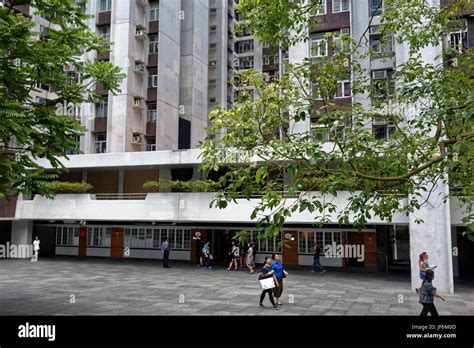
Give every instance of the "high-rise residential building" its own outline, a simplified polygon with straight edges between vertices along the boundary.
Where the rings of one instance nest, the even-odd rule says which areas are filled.
[[[267,73],[270,81],[284,69],[284,62],[297,63],[307,58],[330,55],[331,51],[324,34],[328,32],[360,36],[370,24],[368,48],[383,55],[383,59],[376,54],[360,62],[371,74],[371,79],[390,81],[391,76],[406,59],[407,44],[381,42],[377,28],[383,8],[383,0],[324,0],[319,14],[322,23],[314,28],[307,28],[309,40],[284,49],[274,49],[254,38],[250,32],[235,32],[235,26],[241,19],[232,0],[89,0],[84,3],[85,12],[94,16],[89,23],[90,29],[109,38],[112,44],[110,53],[99,55],[91,53],[82,59],[108,59],[126,74],[119,94],[113,95],[98,85],[97,90],[104,98],[82,108],[80,118],[88,130],[80,139],[81,154],[62,161],[68,169],[59,180],[91,183],[94,187],[89,194],[59,194],[52,200],[37,195],[15,199],[0,206],[1,239],[20,244],[30,243],[34,234],[40,237],[43,254],[108,257],[161,258],[160,244],[166,236],[170,240],[172,259],[195,261],[202,241],[209,240],[216,260],[226,258],[229,239],[238,231],[248,230],[253,240],[258,240],[256,228],[250,217],[256,202],[244,200],[223,210],[208,208],[214,194],[194,192],[150,192],[143,188],[143,182],[157,178],[179,180],[203,179],[203,175],[198,169],[200,163],[198,142],[207,136],[208,114],[216,107],[231,107],[239,90],[232,82],[234,71],[252,68]],[[425,220],[425,225],[417,225],[414,217],[396,214],[389,225],[374,216],[361,232],[350,225],[340,226],[337,221],[322,228],[314,228],[312,215],[298,212],[288,220],[281,235],[273,240],[257,242],[257,263],[268,254],[281,252],[286,265],[311,265],[314,241],[321,245],[358,244],[365,246],[364,262],[346,258],[322,258],[322,265],[347,268],[356,267],[382,272],[411,271],[414,286],[418,284],[417,253],[427,251],[443,271],[437,276],[438,288],[443,291],[453,291],[453,278],[474,273],[468,254],[473,256],[474,248],[461,236],[465,230],[456,201],[452,200],[421,209],[417,214]],[[444,44],[461,48],[474,46],[474,19],[466,14],[459,30],[448,33]],[[337,105],[349,105],[355,102],[370,106],[368,95],[353,95],[350,82],[357,77],[349,71],[341,80],[335,99]],[[389,138],[395,126],[375,117],[370,125],[376,137]],[[291,131],[318,132],[318,120],[314,118],[294,125]],[[27,5],[20,9],[39,25],[48,25],[45,19],[36,17]],[[441,45],[426,51],[426,59],[433,59],[441,50]],[[348,195],[343,192],[333,202],[343,207]],[[290,248],[280,248],[281,239],[286,239]],[[38,98],[48,98],[49,91],[39,92]],[[453,256],[452,247],[459,248],[459,255]],[[44,161],[39,162],[48,169],[52,167]],[[340,124],[341,136],[345,125]]]

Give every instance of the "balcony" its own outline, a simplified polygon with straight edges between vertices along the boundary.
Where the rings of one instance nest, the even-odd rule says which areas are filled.
[[[238,199],[237,204],[231,203],[226,209],[208,208],[214,194],[197,192],[189,193],[179,193],[159,192],[161,193],[113,194],[59,194],[52,200],[37,195],[31,200],[18,200],[16,218],[36,220],[78,220],[92,221],[96,220],[123,221],[153,221],[205,222],[209,221],[227,223],[231,222],[252,223],[250,216],[253,210],[259,202],[259,198],[247,199]],[[291,223],[314,223],[314,215],[306,211],[301,213],[296,213],[287,221]],[[343,209],[348,197],[347,192],[341,192],[335,197],[325,197],[335,203],[339,209]],[[393,219],[393,223],[404,224],[409,223],[409,217],[401,214],[396,214]],[[368,223],[383,223],[377,217],[373,217]],[[292,204],[296,198],[287,198],[287,204]],[[333,214],[332,219],[336,222],[336,215]]]

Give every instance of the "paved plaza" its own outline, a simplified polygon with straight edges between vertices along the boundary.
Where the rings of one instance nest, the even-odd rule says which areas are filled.
[[[228,271],[221,266],[212,269],[202,269],[187,262],[174,262],[171,269],[163,269],[159,260],[131,260],[115,261],[107,259],[79,259],[67,258],[43,259],[36,263],[17,259],[0,260],[0,315],[418,315],[421,309],[417,295],[410,290],[409,276],[405,274],[351,273],[336,270],[321,274],[310,273],[308,268],[290,269],[290,274],[284,284],[284,304],[279,311],[273,310],[266,297],[267,308],[259,308],[258,303],[260,289],[256,274],[250,275],[246,270]],[[447,294],[445,303],[437,300],[436,304],[440,315],[474,315],[474,289],[470,283],[456,284],[456,291],[454,295]]]

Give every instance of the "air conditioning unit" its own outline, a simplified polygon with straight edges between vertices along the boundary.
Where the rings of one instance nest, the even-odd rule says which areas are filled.
[[[140,144],[142,143],[142,139],[140,135],[133,135],[132,140],[132,144]]]
[[[377,71],[372,71],[372,78],[375,80],[379,80],[388,78],[387,77],[387,71],[385,70],[379,70]]]
[[[76,71],[76,69],[74,65],[70,64],[66,65],[64,65],[64,72],[72,72]]]
[[[140,62],[135,64],[135,71],[139,72],[143,72],[144,73],[146,69],[146,67],[145,63],[142,63]]]
[[[216,49],[217,48],[217,44],[215,43],[211,43],[209,46],[210,49]]]
[[[134,107],[141,107],[141,100],[139,98],[135,98],[134,101]]]
[[[136,35],[135,35],[137,38],[145,40],[146,38],[146,30],[144,29],[137,29],[136,31]]]
[[[387,124],[386,118],[385,120],[384,118],[379,116],[380,117],[374,116],[372,122],[373,125],[383,125]]]
[[[381,34],[380,29],[379,31],[379,27],[378,25],[376,26],[371,26],[370,29],[369,33],[372,35],[376,35]]]

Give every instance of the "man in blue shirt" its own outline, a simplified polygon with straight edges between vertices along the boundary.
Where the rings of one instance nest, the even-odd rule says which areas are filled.
[[[169,260],[170,246],[168,240],[168,238],[165,238],[161,246],[161,247],[163,254],[163,267],[166,268],[170,268],[169,265]]]
[[[280,298],[282,294],[283,290],[283,278],[287,276],[288,272],[285,271],[281,261],[279,255],[273,253],[272,258],[273,260],[271,268],[274,272],[275,278],[277,279],[278,285],[273,290],[274,295],[277,301],[277,304],[281,306],[282,304]]]

